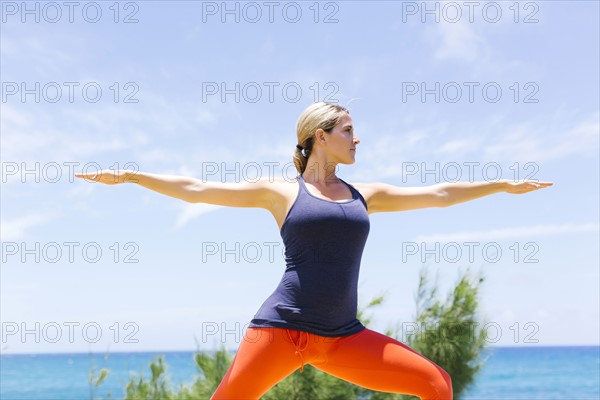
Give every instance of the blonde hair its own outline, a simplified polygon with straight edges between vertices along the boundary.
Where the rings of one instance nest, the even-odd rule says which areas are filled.
[[[316,130],[321,129],[328,133],[338,124],[345,113],[349,114],[349,112],[345,107],[335,104],[323,102],[317,102],[306,108],[300,116],[297,122],[297,131],[298,145],[302,147],[302,150],[297,147],[293,155],[294,164],[300,175],[305,171],[307,163],[313,148],[315,134]]]

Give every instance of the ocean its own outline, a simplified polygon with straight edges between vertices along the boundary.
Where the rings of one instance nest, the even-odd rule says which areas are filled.
[[[124,389],[131,375],[150,377],[149,363],[162,353],[167,367],[167,372],[173,387],[193,382],[199,374],[193,359],[194,352],[139,352],[135,353],[85,354],[39,354],[17,355],[4,354],[0,358],[0,400],[28,399],[51,400],[76,400],[107,398],[119,399],[124,397]],[[511,400],[540,399],[600,400],[600,346],[575,346],[570,347],[499,347],[487,348],[484,353],[487,360],[475,383],[464,396],[465,400],[504,399]],[[89,378],[92,367],[98,372],[102,367],[110,369],[109,375],[95,392],[90,389]]]

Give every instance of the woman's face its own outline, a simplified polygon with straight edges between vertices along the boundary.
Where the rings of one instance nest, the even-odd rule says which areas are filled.
[[[342,118],[338,124],[333,128],[329,134],[324,134],[327,145],[327,150],[332,162],[335,162],[345,164],[352,164],[355,162],[356,146],[360,142],[354,133],[351,117],[346,113],[344,113]]]

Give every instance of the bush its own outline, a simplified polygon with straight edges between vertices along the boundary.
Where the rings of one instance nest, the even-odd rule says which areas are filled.
[[[458,400],[472,382],[483,365],[484,361],[479,358],[485,346],[486,340],[486,334],[484,330],[478,328],[477,312],[479,303],[478,298],[478,289],[483,280],[481,276],[473,278],[468,271],[462,276],[452,292],[448,295],[445,305],[434,299],[436,291],[435,286],[429,285],[426,273],[421,272],[417,300],[417,325],[421,327],[419,335],[409,336],[408,345],[443,368],[451,376],[454,396]]]

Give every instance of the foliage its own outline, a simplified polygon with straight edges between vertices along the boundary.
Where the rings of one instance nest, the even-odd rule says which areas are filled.
[[[158,359],[150,364],[150,368],[152,376],[149,382],[145,381],[141,376],[136,380],[132,377],[126,387],[126,399],[137,400],[170,400],[178,398],[169,387],[168,378],[164,375],[166,368],[163,357],[159,355]]]
[[[454,395],[455,400],[459,398],[473,381],[483,365],[484,361],[480,359],[480,355],[485,346],[486,340],[486,332],[478,327],[480,324],[477,317],[478,305],[478,288],[484,279],[480,276],[472,277],[469,271],[464,274],[448,296],[445,303],[434,299],[436,292],[436,287],[430,285],[426,274],[423,270],[420,275],[420,279],[417,297],[417,324],[420,328],[419,334],[408,337],[408,345],[440,366],[451,376]]]
[[[93,400],[95,397],[95,393],[98,388],[106,378],[109,374],[109,370],[105,368],[101,368],[97,377],[96,376],[96,371],[95,362],[91,356],[90,352],[90,360],[94,365],[90,368],[88,381],[90,392],[90,399]],[[112,395],[109,391],[107,399],[112,399]],[[104,358],[107,359],[108,357],[108,353],[106,353]]]

